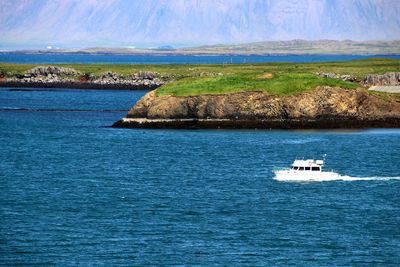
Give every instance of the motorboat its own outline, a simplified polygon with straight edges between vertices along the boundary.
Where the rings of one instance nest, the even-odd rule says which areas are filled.
[[[280,181],[302,181],[306,182],[315,181],[332,181],[341,179],[341,175],[332,171],[323,171],[324,163],[325,165],[325,160],[318,160],[309,159],[305,160],[296,160],[292,163],[291,167],[281,168],[274,168],[273,172],[275,175],[274,179]]]

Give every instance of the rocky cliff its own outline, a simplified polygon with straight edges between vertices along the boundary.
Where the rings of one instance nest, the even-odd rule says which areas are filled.
[[[400,103],[395,99],[385,100],[377,96],[369,94],[365,89],[350,90],[328,87],[320,87],[312,91],[298,95],[281,97],[272,96],[262,92],[246,92],[231,94],[190,96],[186,97],[166,96],[156,96],[156,91],[148,92],[129,112],[126,118],[118,122],[113,126],[122,127],[175,127],[179,128],[194,127],[200,128],[204,127],[211,128],[223,127],[230,128],[340,128],[377,127],[400,127]]]

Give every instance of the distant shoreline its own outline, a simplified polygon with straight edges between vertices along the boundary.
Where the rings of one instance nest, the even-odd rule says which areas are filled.
[[[161,56],[200,56],[230,56],[234,57],[247,56],[261,56],[265,57],[270,56],[276,57],[295,56],[369,56],[374,56],[378,57],[383,56],[400,56],[400,52],[388,53],[322,53],[215,53],[201,52],[197,53],[185,52],[131,52],[124,53],[116,52],[85,52],[81,51],[77,52],[38,51],[37,51],[0,51],[0,55],[62,55],[67,56],[72,55],[85,56]]]
[[[126,55],[193,55],[226,55],[230,56],[239,55],[268,55],[272,56],[281,55],[400,55],[400,40],[387,40],[363,41],[341,40],[307,40],[295,39],[297,40],[279,41],[265,41],[237,44],[223,44],[207,45],[192,47],[185,47],[177,48],[173,47],[141,48],[119,47],[92,47],[69,49],[64,48],[58,49],[27,49],[15,51],[5,51],[13,53],[43,53],[50,54],[55,53],[78,54],[95,55],[93,54]]]
[[[74,68],[74,65],[92,65],[96,64],[121,65],[129,66],[134,65],[194,65],[218,65],[221,67],[234,64],[246,65],[253,64],[255,65],[267,63],[307,63],[342,62],[356,60],[363,60],[375,58],[400,59],[400,53],[396,54],[299,54],[148,54],[144,53],[130,54],[108,53],[35,53],[19,52],[15,53],[11,52],[0,52],[0,65],[17,65],[43,65],[69,65]]]

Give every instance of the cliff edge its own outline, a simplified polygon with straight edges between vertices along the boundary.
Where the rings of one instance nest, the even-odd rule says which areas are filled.
[[[269,95],[263,92],[245,92],[229,94],[204,95],[183,97],[175,96],[157,96],[157,90],[149,92],[128,112],[127,116],[113,125],[115,127],[142,128],[283,128],[287,129],[294,128],[353,128],[388,127],[400,127],[400,102],[395,98],[384,99],[378,96],[368,93],[366,89],[347,90],[335,87],[319,87],[312,91],[296,95],[280,97]]]

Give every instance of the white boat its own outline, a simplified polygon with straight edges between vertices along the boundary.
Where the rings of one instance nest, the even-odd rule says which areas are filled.
[[[290,168],[274,168],[273,172],[275,175],[274,179],[280,181],[302,181],[306,182],[315,181],[328,181],[341,180],[341,175],[332,171],[323,171],[324,164],[324,160],[317,160],[309,159],[307,160],[295,160]]]

